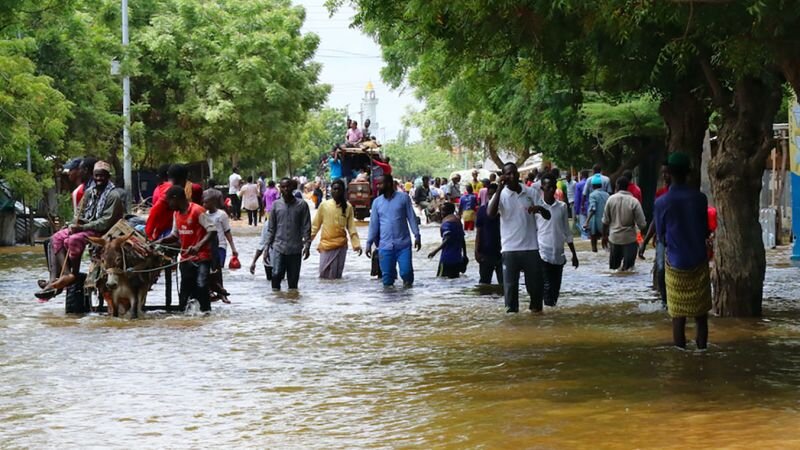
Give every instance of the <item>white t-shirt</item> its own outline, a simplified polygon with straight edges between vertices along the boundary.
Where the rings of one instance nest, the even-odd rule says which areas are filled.
[[[521,183],[521,191],[517,193],[507,187],[501,191],[498,209],[500,217],[502,252],[538,250],[537,224],[535,215],[527,211],[529,207],[543,204],[541,191],[534,187],[527,187]]]
[[[259,209],[259,193],[257,185],[250,183],[246,183],[242,188],[240,192],[241,200],[243,208],[250,211],[254,211]]]
[[[208,212],[206,213],[213,222],[218,233],[218,247],[227,249],[228,244],[225,235],[225,233],[229,232],[231,228],[230,227],[229,219],[226,213],[219,209],[213,213]]]
[[[236,173],[232,173],[229,177],[229,195],[233,195],[238,193],[240,188],[241,184],[242,177]]]
[[[574,180],[566,181],[565,179],[565,182],[567,186],[567,198],[570,203],[574,202],[576,188],[577,182]]]
[[[565,243],[572,243],[573,239],[568,220],[568,206],[563,201],[555,201],[552,206],[543,201],[542,206],[550,211],[551,215],[550,221],[545,219],[539,215],[536,216],[539,249],[542,260],[548,263],[556,265],[562,265],[566,264],[566,259],[564,251]]]

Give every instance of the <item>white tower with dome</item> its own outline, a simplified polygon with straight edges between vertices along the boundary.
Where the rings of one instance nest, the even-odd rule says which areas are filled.
[[[378,100],[373,85],[370,80],[365,87],[364,96],[362,99],[359,124],[359,128],[363,129],[365,121],[368,119],[370,120],[370,126],[369,131],[372,136],[378,136],[379,125],[377,119],[377,108]]]

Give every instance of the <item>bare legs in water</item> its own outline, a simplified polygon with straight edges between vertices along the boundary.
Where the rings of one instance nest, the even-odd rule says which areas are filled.
[[[707,349],[708,333],[708,313],[700,316],[695,317],[696,329],[696,344],[698,349]],[[685,348],[686,346],[685,328],[687,320],[687,317],[677,317],[672,319],[673,327],[673,335],[674,345],[680,348]]]

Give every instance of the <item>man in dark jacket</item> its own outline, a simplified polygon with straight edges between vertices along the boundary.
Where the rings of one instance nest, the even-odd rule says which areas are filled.
[[[89,237],[102,236],[118,221],[124,216],[124,204],[122,194],[110,180],[111,170],[111,165],[103,161],[98,161],[94,166],[93,176],[94,184],[92,188],[86,192],[81,201],[74,222],[70,225],[54,234],[51,239],[49,260],[50,278],[48,282],[40,280],[39,285],[42,290],[35,295],[39,298],[48,299],[60,293],[63,288],[73,283],[77,278],[80,267],[81,258]],[[65,266],[69,266],[69,271],[62,270]]]

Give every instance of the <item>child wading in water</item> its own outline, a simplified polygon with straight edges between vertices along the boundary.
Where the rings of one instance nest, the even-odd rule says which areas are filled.
[[[468,184],[466,187],[466,193],[461,196],[459,203],[459,208],[460,214],[463,219],[464,227],[464,231],[471,231],[475,229],[475,223],[476,211],[478,206],[477,197],[474,193],[472,185]]]
[[[537,225],[539,250],[542,261],[543,283],[543,301],[545,305],[555,306],[559,296],[563,272],[563,268],[567,261],[565,256],[564,247],[565,242],[569,247],[572,254],[572,265],[577,269],[579,264],[568,219],[568,205],[562,201],[556,200],[556,193],[557,179],[552,173],[548,173],[541,180],[541,186],[544,202],[543,207],[550,211],[551,216],[550,220],[546,220],[536,215]]]
[[[212,269],[210,276],[210,286],[212,294],[212,300],[220,299],[225,303],[230,303],[227,297],[230,294],[223,288],[222,269],[224,267],[227,254],[227,245],[229,244],[232,252],[232,256],[238,257],[238,253],[233,241],[228,215],[222,209],[223,196],[221,192],[215,189],[207,189],[203,194],[203,204],[207,214],[214,224],[217,231],[218,240],[213,260]]]
[[[451,203],[445,203],[442,208],[442,212],[445,216],[442,220],[441,231],[442,243],[427,256],[431,259],[441,250],[440,262],[437,274],[438,277],[453,278],[458,278],[460,274],[465,272],[465,261],[467,261],[467,254],[464,230],[460,220],[455,214],[455,205]]]

